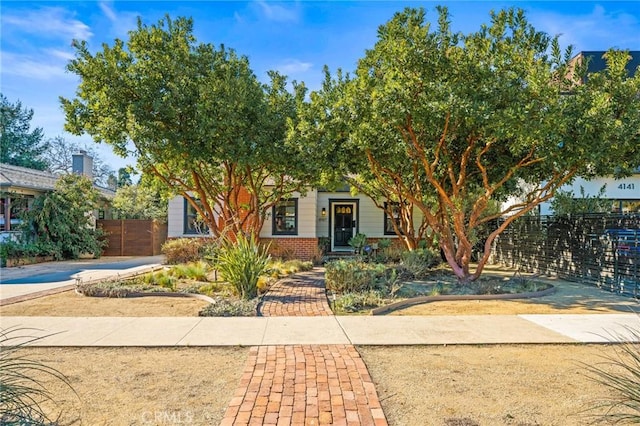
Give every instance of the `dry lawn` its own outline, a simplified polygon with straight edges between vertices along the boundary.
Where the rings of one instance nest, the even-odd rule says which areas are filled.
[[[583,412],[609,394],[607,388],[584,377],[582,364],[593,365],[602,361],[602,354],[612,354],[616,346],[606,345],[488,345],[470,346],[358,347],[375,383],[390,425],[442,425],[446,426],[503,425],[585,425],[593,421]],[[78,398],[58,384],[49,383],[64,410],[61,425],[217,425],[241,377],[248,350],[244,348],[184,348],[28,348],[24,353],[60,370],[70,377]],[[599,313],[628,312],[636,306],[635,301],[574,284],[563,283],[555,294],[542,299],[525,301],[439,302],[413,307],[394,314],[430,315],[551,313]],[[204,303],[196,300],[159,298],[117,299],[89,298],[68,292],[1,307],[0,315],[88,316],[195,316]]]

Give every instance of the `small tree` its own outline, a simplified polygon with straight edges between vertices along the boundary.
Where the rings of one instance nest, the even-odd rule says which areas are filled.
[[[51,247],[54,255],[58,259],[76,259],[83,253],[91,253],[95,256],[101,256],[104,243],[101,239],[103,232],[95,227],[95,219],[92,212],[98,207],[100,194],[93,186],[92,182],[85,177],[72,174],[61,176],[58,180],[54,191],[36,198],[30,210],[26,212],[22,227],[24,239],[28,242],[36,242]]]

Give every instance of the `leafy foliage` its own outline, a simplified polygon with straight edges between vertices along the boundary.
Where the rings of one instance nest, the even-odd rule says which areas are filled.
[[[64,384],[75,393],[68,378],[61,372],[39,361],[31,359],[22,353],[23,349],[30,344],[40,340],[45,337],[34,337],[30,334],[36,330],[21,328],[0,329],[0,425],[54,425],[57,420],[43,407],[43,403],[54,400],[54,396],[47,388],[43,378],[52,379]]]
[[[402,252],[402,266],[408,270],[414,278],[423,278],[436,266],[440,263],[440,255],[438,252],[425,248]]]
[[[221,273],[222,277],[232,285],[240,297],[247,300],[257,297],[257,285],[260,276],[266,271],[270,258],[266,251],[261,249],[254,236],[246,237],[241,233],[236,239],[236,241],[226,240],[217,252],[216,263],[217,270]]]
[[[332,304],[332,308],[335,314],[344,314],[358,312],[368,309],[370,309],[385,305],[388,301],[387,295],[383,292],[379,290],[367,290],[363,292],[347,293],[339,295]]]
[[[591,196],[585,193],[584,187],[580,186],[580,195],[578,198],[573,191],[558,191],[551,202],[551,208],[556,215],[578,214],[599,213],[610,213],[612,205],[611,200],[604,198],[606,193],[606,185],[603,185],[600,189],[598,194]]]
[[[219,244],[213,240],[204,238],[179,238],[167,240],[163,245],[161,250],[165,257],[166,263],[172,265],[199,261],[206,257],[212,250],[215,251],[215,247]]]
[[[112,205],[118,218],[125,219],[153,219],[165,222],[167,221],[167,203],[153,187],[140,184],[136,185],[131,185],[119,186],[112,201]]]
[[[81,78],[75,99],[61,99],[66,116],[65,129],[74,134],[89,133],[96,141],[109,143],[116,152],[124,155],[131,143],[138,159],[139,170],[152,176],[172,192],[187,198],[215,237],[228,233],[258,232],[272,206],[282,198],[302,190],[313,175],[306,170],[312,164],[299,145],[285,140],[286,122],[295,120],[296,100],[305,96],[305,87],[294,83],[294,93],[288,93],[286,77],[270,71],[270,85],[261,84],[250,68],[248,59],[229,49],[196,42],[192,20],[183,18],[172,20],[168,17],[149,27],[140,21],[126,42],[116,38],[112,46],[104,45],[101,51],[92,54],[86,41],[75,41],[76,58],[69,63],[68,70]]]
[[[218,298],[215,303],[208,305],[200,311],[198,315],[202,317],[212,316],[217,317],[256,316],[259,299],[256,298],[248,300],[231,300],[223,298]]]
[[[625,66],[629,59],[628,52],[611,51],[606,54],[607,70],[584,77],[585,67],[571,62],[571,48],[562,53],[558,40],[534,29],[521,10],[510,9],[491,13],[491,22],[470,34],[453,33],[447,9],[440,7],[436,25],[427,21],[424,10],[408,8],[379,28],[377,44],[364,54],[353,77],[339,71],[332,77],[327,70],[323,87],[299,107],[301,121],[292,127],[290,136],[303,141],[316,153],[326,179],[338,181],[346,177],[351,186],[376,200],[394,201],[408,211],[417,208],[433,231],[449,265],[461,282],[477,280],[489,257],[492,241],[515,219],[531,211],[542,202],[549,200],[558,188],[579,175],[626,173],[639,165],[640,73],[629,78]],[[469,270],[474,247],[479,243],[484,246],[475,271]],[[480,231],[500,216],[506,219],[483,238]],[[513,194],[517,200],[496,212],[492,209]]]
[[[46,249],[58,259],[76,259],[83,253],[91,253],[95,256],[100,256],[105,243],[102,239],[103,231],[95,227],[95,219],[92,212],[97,209],[100,194],[93,186],[92,182],[85,177],[76,175],[65,175],[60,177],[53,192],[42,195],[35,200],[30,210],[26,212],[24,220],[21,226],[23,242],[27,244],[32,243]]]
[[[348,293],[361,292],[375,288],[378,280],[385,275],[386,269],[384,265],[368,263],[354,259],[348,259],[344,260],[339,260],[330,262],[325,265],[325,276],[327,289],[335,293]]]
[[[48,143],[43,140],[44,136],[42,128],[36,128],[30,131],[30,123],[33,117],[33,110],[23,108],[20,100],[14,104],[10,103],[6,97],[0,93],[0,163],[2,163],[39,170],[45,170],[47,167],[47,163],[43,156],[49,148]]]

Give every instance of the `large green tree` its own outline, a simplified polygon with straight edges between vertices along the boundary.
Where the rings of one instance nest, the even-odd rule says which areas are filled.
[[[31,130],[31,121],[33,117],[33,110],[22,107],[21,102],[11,103],[4,95],[0,94],[0,163],[2,163],[40,170],[45,170],[48,164],[43,157],[48,148],[48,143],[43,140],[44,136],[42,128],[37,127]]]
[[[627,52],[607,52],[607,70],[584,77],[585,66],[571,63],[571,49],[562,52],[556,39],[531,27],[521,10],[510,9],[491,14],[491,23],[470,34],[453,33],[446,8],[438,8],[438,23],[432,26],[423,10],[407,9],[379,28],[377,44],[360,60],[354,76],[328,73],[322,89],[311,94],[309,101],[300,106],[301,120],[290,133],[315,148],[329,178],[339,178],[341,173],[358,189],[378,200],[384,197],[420,211],[436,237],[450,267],[463,284],[478,279],[490,255],[492,242],[511,222],[552,197],[555,191],[578,175],[627,173],[640,163],[640,114],[640,73],[631,79],[626,72]],[[471,270],[472,249],[479,243],[484,247],[475,270]],[[496,205],[512,196],[512,200],[496,212]],[[501,217],[499,225],[489,226]]]
[[[110,143],[117,153],[124,155],[132,145],[140,171],[153,176],[173,191],[189,200],[215,236],[230,232],[258,232],[272,205],[297,190],[302,190],[305,178],[299,145],[285,141],[286,121],[295,119],[296,98],[304,97],[304,86],[294,84],[295,95],[288,91],[286,78],[274,72],[269,73],[270,85],[261,84],[250,68],[248,59],[229,49],[195,42],[192,20],[183,18],[172,20],[168,16],[156,25],[147,26],[139,22],[126,43],[117,39],[112,46],[105,45],[93,55],[85,42],[75,42],[76,57],[67,68],[81,79],[75,99],[61,99],[66,115],[66,129],[75,134],[88,133],[97,141]]]

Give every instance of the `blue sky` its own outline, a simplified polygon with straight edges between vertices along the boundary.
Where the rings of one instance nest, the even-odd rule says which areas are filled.
[[[73,56],[72,39],[86,40],[93,51],[99,50],[102,43],[112,44],[115,38],[127,39],[127,32],[135,28],[138,15],[147,24],[155,23],[167,14],[174,18],[185,16],[194,18],[194,30],[198,41],[225,45],[248,57],[257,77],[266,81],[266,71],[275,69],[298,81],[303,81],[312,90],[319,87],[322,77],[322,68],[326,63],[332,71],[339,67],[347,71],[353,70],[358,59],[375,44],[377,28],[406,6],[425,8],[433,22],[438,18],[434,8],[440,3],[450,9],[454,29],[465,32],[476,31],[481,24],[489,21],[489,11],[514,6],[524,9],[530,22],[538,29],[553,35],[559,34],[562,47],[573,44],[576,50],[605,50],[611,47],[640,51],[640,1],[571,1],[567,2],[545,1],[486,1],[429,2],[425,1],[295,1],[282,2],[262,1],[180,1],[45,1],[39,2],[3,0],[0,9],[1,38],[0,43],[0,89],[10,102],[21,101],[24,106],[34,110],[33,126],[42,127],[47,137],[61,136],[80,143],[94,145],[89,136],[75,137],[63,131],[64,117],[57,97],[73,97],[78,81],[75,76],[65,71],[65,65]],[[97,145],[99,153],[114,170],[134,161],[113,156],[108,145]]]

